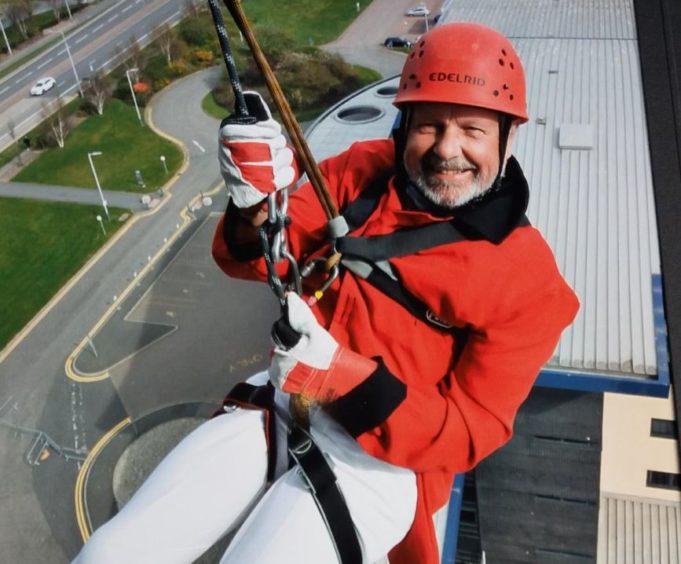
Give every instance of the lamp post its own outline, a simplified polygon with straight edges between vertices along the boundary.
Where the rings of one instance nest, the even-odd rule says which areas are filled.
[[[427,32],[429,31],[428,12],[426,12],[425,14],[424,12],[425,27],[425,31]]]
[[[166,162],[166,157],[163,155],[160,156],[160,161],[161,161],[166,175],[168,174],[168,170]]]
[[[96,185],[102,204],[104,210],[108,221],[110,218],[106,200],[104,198],[99,181],[94,165],[92,158],[94,156],[101,156],[103,152],[97,151],[95,152],[88,152],[88,158],[92,173],[95,180]]]
[[[101,215],[97,214],[96,217],[97,222],[99,223],[103,233],[105,236],[107,233],[103,223],[103,219]]]
[[[131,80],[130,73],[139,71],[136,67],[125,71],[131,93],[133,100],[136,112],[141,125],[143,125],[143,121],[140,112],[136,98],[135,92]]]
[[[6,34],[4,26],[2,22],[2,18],[4,14],[0,14],[0,29],[2,33],[7,49],[8,53],[11,57],[12,53],[11,47]]]
[[[60,31],[61,36],[66,49],[67,53],[73,72],[79,92],[81,98],[84,96],[80,80],[78,76],[74,62],[72,58],[70,50],[63,31]]]

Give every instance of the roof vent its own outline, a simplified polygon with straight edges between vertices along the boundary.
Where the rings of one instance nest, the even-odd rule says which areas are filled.
[[[380,97],[394,97],[397,93],[398,89],[397,86],[382,86],[375,91],[376,95]]]
[[[593,147],[593,128],[591,124],[560,124],[558,143],[560,149],[575,150],[591,150]]]
[[[359,123],[365,123],[377,120],[385,113],[380,109],[376,107],[367,105],[363,105],[361,106],[354,106],[343,109],[336,114],[337,119],[343,122],[356,124]]]

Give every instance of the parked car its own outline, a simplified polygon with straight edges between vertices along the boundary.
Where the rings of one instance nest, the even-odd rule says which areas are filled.
[[[56,80],[52,77],[44,77],[39,79],[35,85],[30,89],[30,94],[33,96],[40,96],[51,89],[56,85]]]
[[[410,49],[412,46],[412,42],[405,38],[401,37],[387,37],[384,42],[384,46],[388,48],[395,48],[404,47]]]
[[[430,11],[424,3],[421,3],[416,6],[409,9],[405,12],[405,15],[410,16],[428,16],[430,13]]]

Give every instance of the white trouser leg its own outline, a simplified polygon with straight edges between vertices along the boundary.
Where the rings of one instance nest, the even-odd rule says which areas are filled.
[[[366,454],[356,442],[334,421],[324,413],[319,411],[312,414],[312,431],[318,445],[327,454],[349,509],[362,546],[364,563],[379,561],[407,532],[413,520],[416,502],[416,482],[413,472],[383,462]],[[317,507],[295,467],[279,478],[257,505],[232,541],[220,564],[267,564],[275,562],[279,564],[335,564],[337,559],[330,536]]]
[[[73,564],[161,564],[186,564],[192,562],[224,534],[242,515],[261,492],[265,484],[267,464],[267,449],[263,428],[263,414],[259,411],[239,409],[207,421],[181,441],[152,473],[134,496],[115,517],[96,531],[80,552]]]

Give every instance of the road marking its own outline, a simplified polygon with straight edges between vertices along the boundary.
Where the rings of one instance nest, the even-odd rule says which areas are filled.
[[[52,62],[53,60],[51,57],[44,62],[36,67],[38,69],[40,69],[46,66]]]
[[[123,13],[130,10],[133,6],[131,5],[129,5],[127,6],[121,10],[121,13]]]
[[[86,39],[88,35],[87,32],[73,42],[76,44],[78,44]]]
[[[28,78],[32,76],[32,72],[29,72],[15,80],[15,84],[18,84]]]
[[[101,24],[93,28],[92,32],[95,33],[104,27],[104,24]]]
[[[112,22],[117,19],[118,15],[117,14],[113,14],[107,21],[108,23]]]
[[[2,94],[8,90],[9,88],[9,86],[4,87],[1,91],[0,89],[0,94]]]
[[[102,436],[89,453],[79,471],[74,490],[74,495],[76,519],[83,541],[87,541],[91,534],[92,530],[92,525],[86,505],[86,494],[85,489],[90,470],[93,463],[99,454],[110,441],[112,439],[125,428],[131,424],[131,420],[128,416]]]
[[[192,142],[200,151],[205,153],[206,151],[196,140],[192,140]]]

